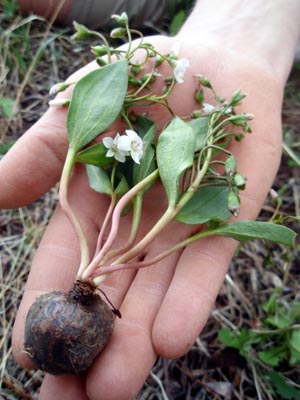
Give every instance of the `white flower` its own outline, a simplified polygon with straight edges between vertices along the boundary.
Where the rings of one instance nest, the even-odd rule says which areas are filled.
[[[49,106],[68,106],[70,104],[70,100],[69,99],[57,98],[52,100],[51,100],[48,102]]]
[[[202,106],[203,106],[202,111],[203,115],[209,115],[215,110],[215,106],[212,105],[208,103],[203,103]]]
[[[120,134],[119,136],[119,132],[113,140],[111,137],[107,137],[103,138],[103,143],[104,145],[108,150],[106,154],[107,157],[113,157],[117,160],[121,162],[125,162],[125,158],[127,154],[127,152],[120,149],[119,146]]]
[[[176,42],[172,47],[170,53],[172,53],[174,56],[178,57],[179,55],[180,50],[181,46],[181,43],[180,42]]]
[[[125,131],[126,135],[121,136],[118,141],[118,146],[119,150],[129,153],[135,163],[140,164],[140,161],[143,155],[144,148],[144,144],[143,141],[134,130],[127,130]]]
[[[188,59],[181,59],[177,61],[173,72],[175,77],[176,81],[180,84],[184,82],[184,75],[186,71],[186,70],[190,65],[190,63]]]

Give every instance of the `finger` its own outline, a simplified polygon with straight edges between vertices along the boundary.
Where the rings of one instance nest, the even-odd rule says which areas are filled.
[[[114,334],[109,345],[94,364],[87,376],[87,394],[92,399],[126,400],[134,398],[140,390],[150,371],[156,359],[157,355],[153,347],[151,334],[153,322],[172,278],[179,254],[177,253],[169,257],[167,261],[160,262],[154,266],[139,271],[135,277],[121,306],[122,319],[117,321]],[[156,241],[152,244],[146,259],[153,257],[173,244],[178,237],[176,228],[178,224],[174,224]],[[181,233],[183,238],[186,234],[183,229]]]
[[[165,297],[154,324],[153,331],[153,338],[154,346],[158,354],[168,358],[176,358],[187,352],[203,328],[207,320],[225,276],[231,258],[238,243],[228,238],[213,237],[202,240],[186,248],[181,257],[169,289]],[[274,137],[272,141],[261,134],[257,128],[255,135],[248,139],[238,148],[238,162],[239,168],[248,178],[248,187],[241,197],[241,205],[240,220],[250,220],[256,218],[265,199],[266,193],[274,178],[280,156],[280,145],[276,146],[276,143],[280,143],[280,135],[278,127],[274,123],[273,131]]]
[[[89,400],[86,394],[85,387],[85,377],[78,375],[72,375],[54,376],[47,374],[44,379],[40,391],[39,400],[51,400],[55,399],[72,400]]]
[[[0,207],[5,208],[15,208],[33,201],[49,190],[58,181],[66,153],[67,149],[66,125],[66,110],[61,108],[52,108],[45,113],[43,117],[25,133],[0,162],[0,183],[1,187],[0,202]]]
[[[59,179],[66,154],[68,145],[66,124],[67,116],[67,110],[63,107],[50,107],[46,113],[22,136],[0,162],[0,208],[15,208],[29,203],[35,200],[50,189]],[[73,74],[67,81],[74,82],[95,68],[95,63],[91,63]],[[70,98],[73,86],[70,86],[66,91],[58,95],[58,97]]]

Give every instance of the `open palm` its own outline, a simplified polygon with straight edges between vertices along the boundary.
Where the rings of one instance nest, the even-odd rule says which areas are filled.
[[[41,399],[131,399],[137,394],[158,356],[176,358],[187,352],[199,334],[206,322],[225,275],[237,242],[231,239],[212,237],[195,243],[151,267],[137,271],[119,271],[107,278],[102,287],[115,305],[120,308],[123,318],[117,321],[112,339],[85,376],[46,376],[41,392]],[[185,116],[196,107],[191,97],[197,85],[193,74],[200,73],[208,77],[220,95],[227,98],[237,89],[248,94],[241,110],[256,115],[252,125],[253,132],[240,143],[232,143],[232,150],[237,158],[239,171],[248,178],[247,188],[241,197],[242,204],[239,219],[247,220],[256,218],[277,170],[280,158],[281,140],[280,118],[282,87],[272,74],[267,73],[263,66],[232,52],[228,52],[220,46],[212,48],[199,40],[187,40],[179,35],[176,39],[158,36],[147,39],[163,53],[168,53],[176,41],[181,43],[180,57],[188,58],[191,64],[183,84],[176,87],[170,98],[170,105],[178,116]],[[27,132],[0,163],[0,179],[1,185],[0,206],[10,208],[27,204],[49,190],[59,179],[67,149],[66,120],[66,109],[50,108],[44,116]],[[15,357],[20,364],[27,367],[32,366],[26,355],[22,353],[23,343],[24,320],[29,307],[37,296],[51,290],[68,290],[72,285],[78,266],[79,253],[78,244],[72,227],[58,205],[34,258],[25,292],[14,327],[13,344]],[[69,199],[81,222],[88,237],[91,250],[95,245],[99,226],[105,215],[108,200],[89,189],[84,167],[78,166],[71,182]],[[142,255],[146,260],[194,232],[197,228],[173,222],[169,225]],[[157,186],[146,194],[140,235],[145,234],[167,207],[161,186]],[[164,110],[153,107],[146,110],[149,117],[163,126],[167,116]],[[130,217],[124,217],[116,244],[124,243],[130,228]],[[79,72],[82,76],[90,66]]]

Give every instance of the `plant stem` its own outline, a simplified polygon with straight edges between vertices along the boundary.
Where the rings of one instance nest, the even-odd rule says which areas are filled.
[[[111,64],[112,62],[112,57],[109,43],[108,42],[104,35],[97,31],[91,31],[94,35],[99,37],[103,42],[107,50],[107,55],[108,63]]]
[[[176,215],[175,207],[169,207],[164,214],[158,221],[154,226],[146,235],[146,236],[131,249],[120,257],[115,261],[116,264],[125,262],[131,259],[139,253],[143,249],[151,243],[154,239]]]
[[[116,202],[116,195],[113,191],[111,194],[111,201],[108,209],[103,222],[101,228],[97,241],[96,249],[94,255],[95,258],[101,249],[105,230],[112,215]]]
[[[157,169],[136,185],[123,196],[117,204],[113,213],[111,230],[106,242],[101,250],[95,258],[91,262],[83,273],[83,279],[87,279],[99,265],[103,258],[107,253],[111,247],[117,235],[121,214],[124,208],[137,194],[139,192],[150,183],[154,181],[158,176],[158,170]]]
[[[70,205],[68,199],[68,189],[72,171],[75,163],[76,152],[73,148],[69,148],[68,151],[63,170],[60,182],[59,197],[60,204],[63,211],[69,219],[74,229],[80,244],[81,259],[78,273],[79,278],[86,267],[89,262],[90,257],[89,252],[88,243],[81,225]]]
[[[159,254],[155,257],[146,261],[134,262],[130,263],[126,263],[126,261],[120,262],[120,259],[115,261],[117,262],[111,265],[103,266],[99,269],[95,275],[97,278],[101,275],[108,274],[123,269],[138,269],[147,267],[156,263],[160,261],[171,254],[185,247],[195,241],[203,238],[211,236],[215,234],[216,229],[210,229],[212,230],[207,230],[196,234],[180,242]],[[118,260],[119,262],[117,265]]]
[[[141,217],[142,205],[142,196],[143,196],[140,191],[134,198],[133,203],[134,201],[133,210],[133,214],[131,230],[129,238],[126,244],[123,246],[115,250],[111,250],[111,251],[107,253],[105,257],[103,257],[102,264],[106,263],[108,260],[122,254],[130,248],[134,242],[136,238],[140,222]]]

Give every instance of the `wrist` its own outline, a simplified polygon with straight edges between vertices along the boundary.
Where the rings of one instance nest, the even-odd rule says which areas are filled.
[[[261,65],[273,72],[280,81],[284,84],[289,73],[294,58],[296,45],[300,35],[300,0],[273,0],[269,2],[262,0],[253,0],[249,2],[238,0],[229,0],[225,2],[221,0],[198,0],[192,13],[177,36],[186,38],[190,41],[196,40],[209,47],[220,47],[242,58],[248,58],[251,64]]]

